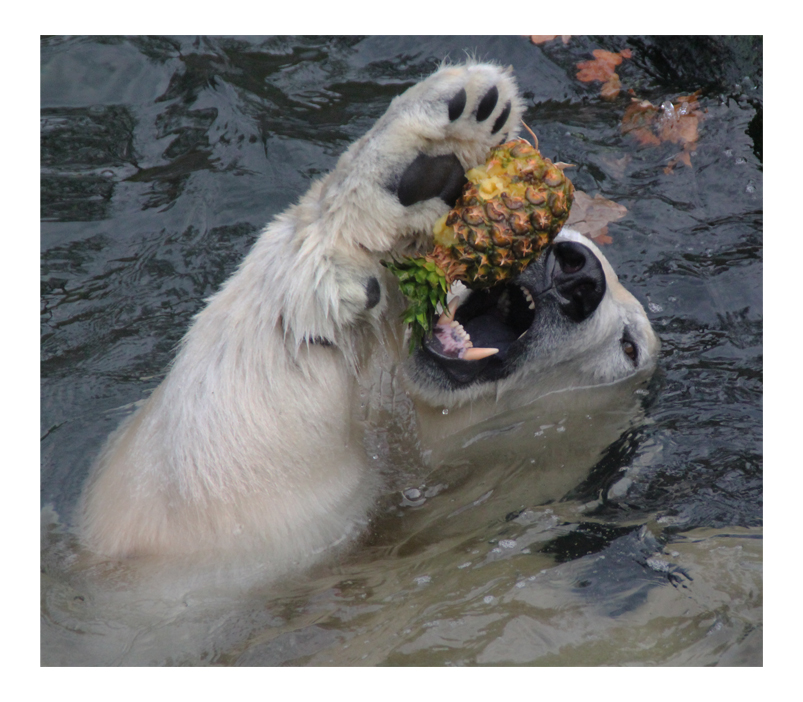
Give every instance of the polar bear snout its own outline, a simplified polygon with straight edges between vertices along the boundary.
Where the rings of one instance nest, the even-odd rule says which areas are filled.
[[[588,318],[597,308],[604,297],[607,288],[604,270],[600,261],[586,246],[572,241],[563,241],[555,244],[548,253],[546,263],[546,277],[549,286],[560,301],[560,309],[567,317],[576,322],[580,322]]]

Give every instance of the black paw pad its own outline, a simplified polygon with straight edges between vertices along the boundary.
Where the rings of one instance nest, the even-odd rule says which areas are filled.
[[[488,118],[496,106],[498,99],[498,90],[496,86],[493,86],[485,95],[480,102],[477,109],[476,117],[477,121],[483,121]]]
[[[367,310],[371,309],[377,305],[381,298],[381,288],[377,278],[372,276],[367,282],[365,287],[366,289],[366,297],[367,299],[365,309]]]
[[[450,121],[455,121],[462,113],[465,107],[467,99],[467,95],[465,89],[461,89],[448,103],[448,115]]]
[[[466,181],[463,168],[455,154],[436,156],[428,156],[420,153],[416,158],[406,169],[402,175],[395,190],[399,200],[403,206],[409,206],[421,201],[439,197],[451,207],[455,204],[461,193]]]
[[[510,114],[512,106],[511,102],[507,102],[506,106],[497,118],[493,126],[492,130],[492,134],[496,134],[503,127],[507,120]]]

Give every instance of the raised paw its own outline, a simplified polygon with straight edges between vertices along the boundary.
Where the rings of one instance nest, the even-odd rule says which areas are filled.
[[[517,135],[523,107],[511,70],[488,64],[469,63],[444,67],[393,100],[387,111],[371,130],[345,153],[324,186],[325,201],[342,210],[354,208],[355,212],[348,212],[350,224],[360,220],[346,235],[346,241],[357,241],[362,247],[377,253],[390,253],[414,239],[418,241],[430,234],[433,223],[455,203],[465,183],[465,171],[484,162],[489,149]]]
[[[460,195],[466,170],[484,161],[489,149],[517,133],[522,107],[514,82],[509,73],[495,66],[480,64],[443,69],[396,99],[377,127],[387,120],[407,142],[420,142],[405,144],[419,152],[398,177],[392,178],[386,185],[406,207],[431,198],[440,198],[451,208]]]

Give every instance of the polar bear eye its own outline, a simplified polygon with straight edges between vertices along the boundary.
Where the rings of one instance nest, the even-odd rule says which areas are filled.
[[[623,337],[620,342],[624,352],[629,358],[635,366],[637,360],[637,349],[635,345],[631,340],[626,337]]]

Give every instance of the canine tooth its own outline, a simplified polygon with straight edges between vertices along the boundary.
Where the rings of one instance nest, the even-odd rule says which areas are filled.
[[[534,302],[530,302],[528,306],[530,308],[528,309],[534,310],[535,308],[535,304]]]
[[[463,360],[473,361],[480,360],[498,353],[500,349],[492,348],[476,348],[472,347],[465,350],[462,356]]]
[[[455,313],[460,303],[460,299],[456,297],[448,304],[447,308],[439,318],[438,323],[440,325],[446,325],[453,321]]]

